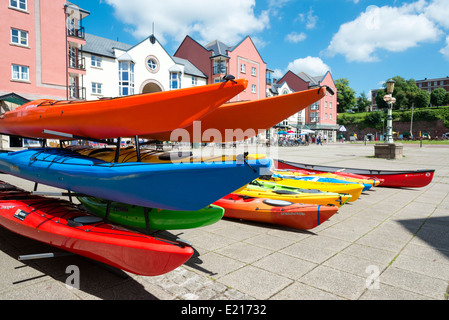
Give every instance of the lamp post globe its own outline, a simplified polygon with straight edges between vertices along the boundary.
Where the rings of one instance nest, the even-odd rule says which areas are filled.
[[[391,79],[386,82],[387,95],[384,98],[388,105],[387,125],[386,130],[387,128],[386,135],[386,143],[394,143],[393,139],[392,130],[392,109],[393,103],[397,100],[391,96],[394,90],[395,81]]]

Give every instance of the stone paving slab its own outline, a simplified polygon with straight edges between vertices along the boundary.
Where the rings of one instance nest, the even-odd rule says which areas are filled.
[[[341,207],[336,215],[312,230],[299,230],[260,223],[223,219],[213,225],[197,229],[175,230],[170,232],[191,242],[195,250],[194,256],[184,265],[164,275],[153,277],[138,276],[118,270],[110,270],[87,259],[76,256],[18,262],[18,255],[31,253],[52,252],[51,247],[17,235],[0,227],[0,266],[2,273],[0,280],[0,300],[28,299],[49,300],[297,300],[305,299],[335,300],[447,300],[449,279],[449,146],[404,146],[404,158],[397,160],[375,159],[373,145],[344,143],[316,146],[279,148],[276,153],[281,159],[307,163],[366,168],[401,169],[435,168],[436,172],[432,183],[424,188],[414,189],[377,188],[363,193],[359,200]],[[69,276],[65,268],[74,265],[80,267],[80,288],[76,289],[66,286]],[[0,179],[31,191],[34,183],[3,174]],[[40,185],[39,190],[57,191],[57,189]],[[249,146],[250,153],[259,151]]]

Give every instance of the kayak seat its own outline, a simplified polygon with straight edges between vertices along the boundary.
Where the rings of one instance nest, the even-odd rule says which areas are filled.
[[[279,194],[297,194],[299,193],[287,190],[273,190],[274,193]]]
[[[73,217],[68,220],[67,221],[67,225],[73,227],[79,227],[81,226],[94,224],[103,222],[103,218],[94,216],[83,216],[85,215],[81,216]]]
[[[186,152],[180,151],[176,152],[167,153],[163,154],[158,157],[159,160],[166,161],[177,160],[187,158],[192,156],[193,154],[193,153],[189,151]]]
[[[267,199],[263,200],[263,203],[273,206],[279,206],[277,207],[284,206],[288,206],[293,204],[293,202],[281,200],[273,199]]]

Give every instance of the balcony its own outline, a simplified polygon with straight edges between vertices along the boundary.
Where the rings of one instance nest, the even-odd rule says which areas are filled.
[[[68,28],[68,36],[77,37],[75,38],[85,39],[85,34],[84,27],[80,26],[81,27],[76,27]]]
[[[69,99],[76,100],[85,100],[86,98],[86,89],[87,88],[78,86],[72,85],[68,87],[69,97]]]
[[[213,73],[214,75],[217,74],[227,74],[227,70],[226,66],[220,65],[214,65],[213,69]]]
[[[69,67],[74,69],[81,70],[86,70],[85,65],[85,57],[79,56],[81,57],[74,56],[70,56],[69,54]]]

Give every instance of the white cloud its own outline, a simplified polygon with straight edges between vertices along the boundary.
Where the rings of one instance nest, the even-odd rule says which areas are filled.
[[[289,70],[296,74],[301,72],[305,72],[311,76],[317,76],[324,75],[326,72],[331,70],[329,66],[323,62],[320,58],[316,57],[307,56],[306,58],[300,58],[293,61],[288,64],[287,70]]]
[[[273,78],[275,79],[279,79],[285,74],[282,70],[278,69],[275,69],[272,75]]]
[[[447,60],[449,60],[449,36],[447,36],[446,39],[446,47],[442,48],[440,51]]]
[[[447,29],[449,29],[449,1],[447,0],[434,0],[425,7],[424,11],[426,16],[436,22],[443,27]]]
[[[215,0],[190,0],[187,5],[182,5],[179,0],[166,0],[157,2],[145,0],[103,0],[115,9],[116,18],[131,26],[133,35],[138,39],[142,39],[152,34],[152,24],[154,23],[156,37],[164,44],[168,37],[180,42],[187,35],[192,35],[198,42],[205,43],[218,39],[230,45],[242,40],[246,35],[259,32],[269,27],[269,12],[265,11],[257,16],[254,11],[255,5],[255,0],[228,1],[223,7],[223,1]]]
[[[292,43],[297,43],[305,40],[306,38],[306,34],[302,32],[300,33],[294,32],[294,31],[285,36],[285,40]]]
[[[304,13],[300,13],[298,17],[298,18],[301,22],[306,23],[306,29],[314,29],[318,20],[318,16],[312,14],[314,12],[312,8],[310,8],[306,16]]]
[[[333,37],[330,44],[324,53],[333,56],[340,54],[344,55],[347,61],[355,61],[366,62],[379,60],[376,54],[379,50],[384,50],[392,52],[401,52],[425,42],[432,42],[439,39],[441,32],[437,27],[433,21],[429,20],[422,11],[427,3],[422,0],[399,7],[384,6],[384,7],[369,6],[366,11],[361,13],[359,17],[354,20],[341,25],[338,31]]]

